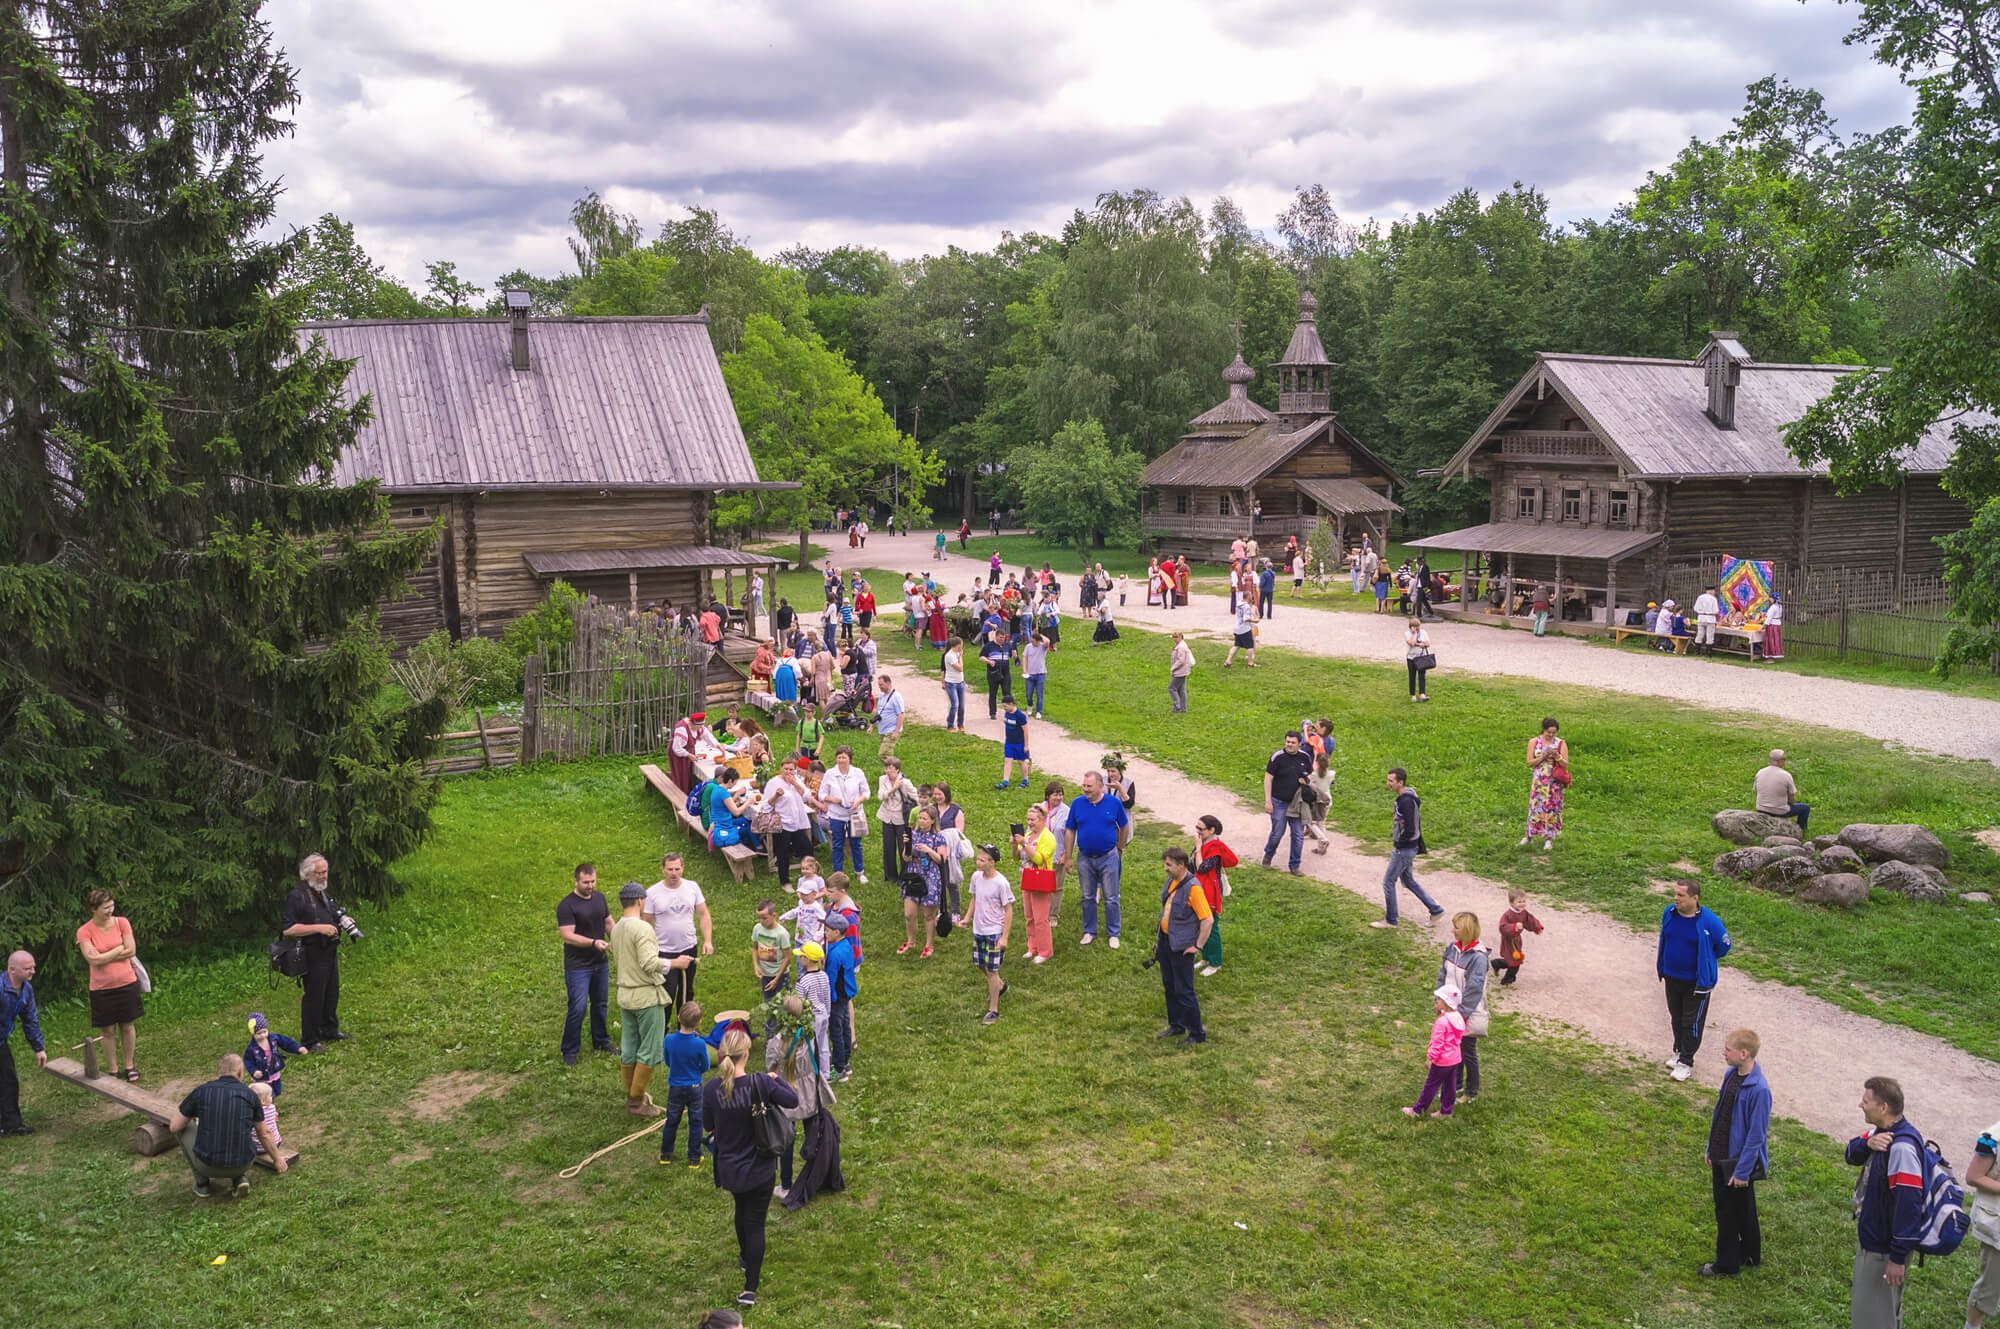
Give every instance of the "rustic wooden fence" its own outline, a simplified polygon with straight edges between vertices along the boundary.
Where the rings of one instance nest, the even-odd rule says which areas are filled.
[[[1783,648],[1789,656],[1847,659],[1918,669],[1926,668],[1938,657],[1951,630],[1961,621],[1954,612],[1951,593],[1941,577],[1870,570],[1799,567],[1776,563],[1772,576],[1784,605]],[[1664,592],[1686,608],[1707,587],[1716,584],[1721,558],[1712,556],[1669,565]]]
[[[521,743],[522,761],[655,753],[664,747],[671,729],[683,715],[706,708],[708,647],[697,638],[652,617],[633,619],[615,609],[578,610],[574,643],[548,648],[526,663]]]
[[[484,769],[495,769],[519,764],[522,758],[522,726],[514,723],[489,724],[479,707],[474,707],[475,729],[443,734],[439,752],[426,763],[424,773],[427,777],[461,774]]]

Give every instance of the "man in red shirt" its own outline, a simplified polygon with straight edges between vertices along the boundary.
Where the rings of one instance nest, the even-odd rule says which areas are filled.
[[[720,651],[722,636],[722,620],[718,601],[711,600],[700,616],[699,622],[702,639],[716,652]]]

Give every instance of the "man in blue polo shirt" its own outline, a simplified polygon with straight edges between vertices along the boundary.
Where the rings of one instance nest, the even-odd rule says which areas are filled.
[[[17,1021],[39,1067],[46,1066],[47,1055],[40,1027],[38,1007],[31,981],[36,971],[34,956],[21,949],[10,956],[4,974],[0,974],[0,1135],[31,1135],[34,1129],[25,1124],[20,1113],[18,1079],[11,1049],[12,1034]]]
[[[1097,904],[1100,891],[1104,897],[1108,945],[1114,950],[1120,947],[1119,891],[1123,849],[1130,840],[1131,823],[1121,800],[1108,796],[1100,771],[1088,771],[1083,778],[1084,794],[1070,803],[1062,857],[1057,866],[1058,876],[1073,864],[1081,881],[1083,934],[1079,944],[1092,945],[1097,929]]]

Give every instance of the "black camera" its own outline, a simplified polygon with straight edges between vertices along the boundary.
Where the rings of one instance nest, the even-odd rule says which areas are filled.
[[[1140,966],[1143,971],[1152,969],[1159,963],[1159,957],[1157,951],[1147,954],[1147,956],[1141,962]]]
[[[336,913],[336,925],[349,939],[357,941],[365,939],[365,935],[353,919],[341,906],[329,899],[329,907]]]

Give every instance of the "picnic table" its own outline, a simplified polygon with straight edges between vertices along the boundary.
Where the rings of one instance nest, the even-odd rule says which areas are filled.
[[[1615,644],[1622,644],[1629,637],[1638,637],[1652,641],[1667,641],[1673,644],[1674,654],[1686,654],[1689,644],[1693,640],[1692,636],[1680,636],[1675,634],[1650,631],[1642,627],[1626,626],[1612,626],[1610,632]]]
[[[692,834],[707,843],[707,832],[699,817],[686,811],[687,791],[682,790],[662,768],[655,764],[647,763],[639,767],[641,775],[649,785],[666,799],[679,822]],[[714,851],[722,854],[734,880],[740,883],[750,881],[754,876],[756,862],[760,856],[770,860],[772,851],[768,844],[763,856],[748,845],[740,843],[721,847]],[[713,767],[708,774],[701,775],[704,780],[711,778]],[[696,765],[697,774],[701,774],[701,764]]]

